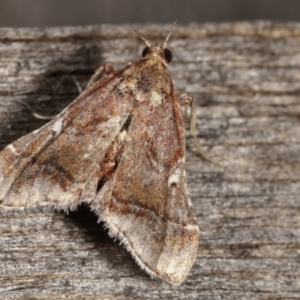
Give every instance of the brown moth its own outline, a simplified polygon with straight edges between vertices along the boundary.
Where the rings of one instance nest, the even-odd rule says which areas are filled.
[[[174,92],[172,81],[167,71],[167,65],[171,60],[172,54],[166,47],[171,31],[162,45],[153,45],[146,39],[142,37],[147,47],[143,50],[143,59],[131,64],[119,71],[114,71],[110,64],[105,64],[93,77],[87,89],[65,109],[47,124],[7,146],[0,154],[0,204],[5,207],[10,206],[19,206],[32,207],[43,204],[48,204],[59,210],[75,210],[80,203],[87,203],[108,228],[110,236],[118,238],[126,247],[140,267],[153,277],[158,277],[172,284],[178,285],[185,279],[196,258],[199,238],[199,230],[186,187],[185,160],[185,129],[179,101]]]

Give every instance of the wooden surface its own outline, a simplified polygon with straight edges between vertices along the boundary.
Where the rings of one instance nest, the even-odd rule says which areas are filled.
[[[197,157],[192,140],[188,138],[187,161],[188,184],[201,231],[201,240],[197,261],[183,285],[174,287],[158,280],[152,280],[137,265],[123,247],[108,237],[102,224],[97,224],[95,216],[85,206],[67,216],[61,212],[53,212],[46,207],[25,210],[0,208],[0,299],[296,299],[300,298],[300,76],[300,23],[284,24],[265,22],[176,26],[168,47],[173,51],[174,59],[169,68],[176,87],[193,95],[198,113],[198,136],[202,146],[211,157],[222,162],[223,168]],[[144,45],[131,30],[136,28],[150,39],[163,39],[170,26],[149,26],[110,26],[43,29],[0,29],[0,148],[45,123],[33,117],[30,108],[43,114],[56,114],[78,95],[78,85],[83,87],[97,66],[110,61],[116,69],[124,67],[129,60],[138,60]]]

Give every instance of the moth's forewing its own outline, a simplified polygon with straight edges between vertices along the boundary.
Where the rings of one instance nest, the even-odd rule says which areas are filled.
[[[120,85],[123,79],[116,73],[102,79],[82,94],[48,124],[7,146],[0,154],[0,204],[8,206],[20,206],[24,205],[28,207],[45,203],[52,203],[59,209],[75,208],[82,201],[90,201],[95,198],[96,188],[101,176],[101,163],[109,146],[118,134],[131,111],[134,101],[132,95],[124,90],[124,96],[120,97],[115,94],[115,88]]]
[[[180,107],[174,94],[172,82],[165,70],[163,65],[156,66],[155,73],[148,65],[146,60],[134,68],[140,71],[126,76],[125,86],[129,86],[133,82],[132,89],[136,102],[131,114],[130,121],[126,128],[122,130],[115,141],[111,157],[111,164],[115,167],[110,176],[106,176],[106,180],[91,206],[102,220],[108,224],[111,235],[116,236],[123,242],[139,264],[151,275],[160,277],[176,285],[182,282],[192,266],[197,254],[199,235],[199,230],[186,187],[185,168],[185,138],[184,125]]]

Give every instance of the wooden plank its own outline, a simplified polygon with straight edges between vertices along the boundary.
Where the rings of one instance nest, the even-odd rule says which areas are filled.
[[[223,167],[202,160],[196,153],[192,140],[188,137],[187,166],[188,183],[201,231],[201,242],[196,263],[184,284],[176,288],[158,280],[151,280],[136,264],[123,247],[109,238],[101,224],[97,224],[95,216],[84,206],[66,216],[63,212],[53,212],[44,206],[33,210],[0,208],[0,299],[138,299],[298,299],[300,294],[300,157],[300,76],[300,23],[248,22],[176,26],[168,47],[173,51],[174,59],[169,68],[176,87],[193,95],[198,113],[197,129],[201,145],[211,157],[222,162]],[[170,25],[124,26],[106,26],[96,26],[41,29],[0,28],[0,147],[41,126],[43,121],[33,118],[30,108],[44,114],[56,114],[78,95],[78,85],[83,87],[98,65],[110,61],[117,70],[125,66],[129,60],[138,60],[144,46],[131,30],[136,29],[151,39],[163,40]]]

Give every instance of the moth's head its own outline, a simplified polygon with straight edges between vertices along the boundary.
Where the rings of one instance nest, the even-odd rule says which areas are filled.
[[[145,58],[153,57],[157,57],[161,58],[164,64],[166,65],[171,62],[172,58],[172,52],[168,49],[166,47],[167,43],[172,32],[173,27],[176,23],[176,21],[175,21],[172,26],[169,33],[166,38],[162,45],[158,45],[156,44],[152,45],[149,40],[144,37],[139,33],[135,31],[144,42],[145,42],[146,46],[142,52],[142,56]]]

